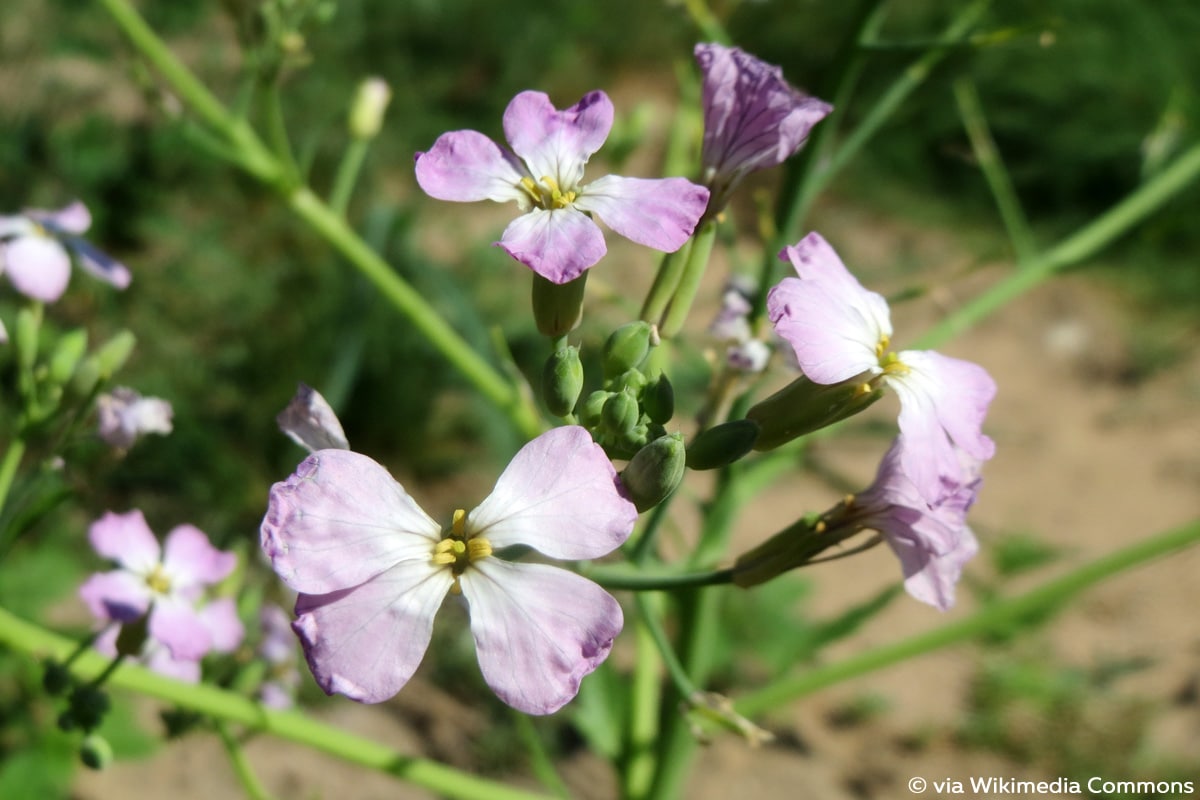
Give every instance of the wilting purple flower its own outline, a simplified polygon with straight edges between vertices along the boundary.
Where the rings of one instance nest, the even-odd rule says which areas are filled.
[[[117,387],[110,393],[101,395],[97,398],[98,434],[109,446],[122,451],[129,449],[142,434],[169,434],[172,430],[172,420],[173,410],[169,402],[160,398],[144,397],[134,390],[126,387]]]
[[[910,444],[902,450],[903,469],[926,499],[934,503],[941,496],[943,479],[956,479],[962,470],[956,448],[980,462],[993,456],[995,443],[980,430],[997,386],[982,366],[929,351],[890,352],[892,330],[888,305],[882,295],[866,290],[847,269],[829,244],[816,233],[812,233],[779,255],[791,261],[800,277],[787,277],[768,294],[767,309],[778,335],[793,347],[801,371],[814,383],[832,385],[861,375],[871,390],[880,385],[890,386],[900,396],[899,428]]]
[[[506,704],[529,714],[551,714],[576,695],[580,681],[606,658],[624,622],[620,606],[607,592],[579,575],[542,564],[508,562],[492,555],[502,548],[523,544],[555,559],[591,559],[610,553],[630,536],[637,510],[624,495],[611,462],[584,428],[574,426],[552,429],[521,449],[500,477],[492,493],[472,512],[456,511],[450,529],[444,532],[382,467],[364,455],[342,450],[319,450],[304,461],[293,476],[272,488],[261,541],[282,581],[299,592],[294,625],[317,683],[328,693],[340,693],[361,702],[379,702],[396,694],[412,676],[429,644],[434,616],[448,592],[461,592],[470,607],[471,627],[484,680]]]
[[[341,424],[332,408],[321,394],[304,383],[300,383],[296,393],[286,408],[276,416],[276,421],[282,432],[298,444],[311,452],[323,449],[350,449]]]
[[[202,531],[192,525],[180,525],[171,530],[161,548],[139,509],[123,514],[109,512],[90,526],[89,539],[97,553],[118,563],[120,569],[92,575],[80,589],[80,595],[96,618],[124,623],[132,622],[148,614],[148,636],[166,647],[174,660],[195,661],[212,649],[227,632],[223,627],[216,630],[196,607],[206,587],[223,580],[236,566],[236,554],[216,550]]]
[[[293,706],[296,691],[300,682],[300,676],[296,667],[297,641],[291,627],[291,615],[275,604],[266,604],[261,607],[259,617],[262,633],[257,652],[267,665],[268,669],[267,677],[259,688],[259,696],[262,703],[270,708],[285,709]]]
[[[881,462],[875,481],[867,490],[855,496],[849,512],[862,527],[879,531],[900,560],[908,594],[944,611],[954,604],[955,587],[964,566],[978,551],[978,544],[964,517],[976,498],[981,481],[979,474],[980,462],[958,450],[963,465],[956,478],[944,477],[941,482],[941,493],[938,502],[928,502],[904,470],[905,449],[911,446],[903,436],[897,438]]]
[[[197,616],[210,634],[211,648],[196,658],[174,658],[170,649],[161,642],[152,637],[148,637],[135,657],[150,670],[189,683],[199,683],[201,675],[200,659],[209,652],[228,653],[238,649],[244,634],[244,629],[237,616],[235,603],[232,598],[220,598],[198,609]],[[118,652],[118,640],[121,630],[121,625],[109,625],[94,642],[94,648],[106,656],[115,657]]]
[[[511,152],[477,131],[463,130],[442,134],[430,150],[416,155],[416,178],[423,191],[437,199],[462,202],[489,200],[500,202],[516,201],[522,214],[508,226],[497,243],[516,259],[555,284],[569,282],[597,263],[607,252],[602,232],[587,214],[592,213],[619,234],[648,247],[673,253],[689,239],[708,202],[709,191],[682,178],[646,179],[606,176],[581,186],[586,163],[607,138],[613,123],[613,104],[603,91],[592,91],[570,108],[559,112],[543,92],[525,91],[515,96],[504,113],[503,126]]]
[[[10,281],[19,292],[33,299],[45,302],[55,302],[64,292],[69,281],[71,254],[84,270],[120,289],[129,286],[131,275],[127,268],[93,246],[80,236],[91,226],[91,214],[81,202],[75,202],[58,211],[30,209],[18,215],[0,217],[0,271],[6,271]]]
[[[708,214],[712,215],[724,208],[733,189],[751,172],[778,165],[797,151],[807,138],[812,127],[832,111],[832,106],[819,99],[800,92],[787,83],[779,67],[770,65],[741,50],[713,43],[696,45],[694,53],[703,76],[704,135],[702,149],[703,181],[713,191]]]

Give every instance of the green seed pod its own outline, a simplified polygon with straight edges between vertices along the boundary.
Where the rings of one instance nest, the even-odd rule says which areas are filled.
[[[111,745],[102,737],[97,734],[90,734],[82,740],[79,751],[79,756],[82,763],[87,767],[94,770],[102,770],[112,762],[114,755]]]
[[[629,392],[620,392],[611,395],[604,404],[601,416],[601,426],[604,432],[618,438],[631,434],[640,417],[640,409],[637,400]]]
[[[759,434],[759,424],[752,420],[744,419],[730,421],[703,431],[695,437],[688,447],[687,456],[687,467],[696,470],[707,470],[722,467],[737,461],[751,451]]]
[[[585,427],[590,429],[597,428],[601,422],[603,409],[609,398],[613,396],[612,392],[598,390],[591,393],[584,402],[581,414],[581,421]]]
[[[817,384],[803,376],[751,408],[746,417],[759,424],[760,431],[753,448],[761,452],[773,449],[803,435],[821,429],[858,413],[882,397],[882,389],[874,387],[870,382],[871,375],[866,372],[837,384],[825,385]]]
[[[576,328],[581,322],[587,271],[579,277],[564,284],[556,284],[535,273],[533,277],[532,292],[532,306],[536,325],[540,333],[551,338],[564,336]]]
[[[583,387],[584,373],[577,347],[569,346],[555,351],[547,360],[543,368],[542,381],[543,398],[547,408],[554,416],[565,417],[572,413]]]
[[[80,361],[86,353],[87,345],[87,332],[83,329],[76,329],[66,333],[59,339],[49,360],[47,377],[53,385],[61,386],[67,383],[72,377]]]
[[[621,474],[621,480],[639,512],[649,510],[660,503],[676,490],[683,479],[686,456],[682,433],[675,433],[658,438],[638,451]]]
[[[672,385],[664,373],[659,373],[656,377],[648,382],[642,394],[643,409],[652,421],[661,425],[667,423],[674,415],[674,394]]]
[[[645,321],[635,321],[624,325],[615,330],[607,339],[603,351],[603,368],[605,378],[611,379],[639,366],[648,354],[652,344],[657,344],[657,336],[653,327]]]

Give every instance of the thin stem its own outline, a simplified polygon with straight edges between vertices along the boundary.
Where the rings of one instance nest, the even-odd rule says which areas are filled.
[[[683,573],[657,573],[642,571],[632,571],[618,567],[596,567],[584,573],[588,578],[606,588],[614,590],[649,591],[668,591],[726,584],[732,583],[733,570],[729,568],[705,572]]]
[[[643,800],[649,798],[656,770],[656,749],[654,745],[659,731],[659,711],[663,700],[660,673],[662,663],[657,645],[646,624],[646,614],[642,612],[634,623],[636,654],[630,696],[629,728],[626,743],[626,757],[622,766],[623,797],[627,800]],[[644,611],[654,601],[647,596],[639,594],[639,610]]]
[[[707,40],[724,44],[731,44],[731,38],[707,4],[706,0],[685,0],[685,7],[693,22]]]
[[[970,640],[1026,621],[1042,619],[1047,613],[1062,608],[1071,597],[1117,574],[1196,543],[1200,540],[1200,519],[1181,527],[1138,541],[1132,545],[1094,560],[1057,579],[1016,597],[994,602],[967,617],[896,643],[860,653],[850,658],[788,677],[744,697],[735,704],[736,710],[748,716],[757,715],[821,689],[947,646]]]
[[[215,726],[218,736],[221,740],[230,759],[231,765],[247,796],[253,800],[273,800],[273,797],[258,778],[249,760],[241,743],[233,733],[228,723],[218,721]]]
[[[445,796],[467,800],[528,800],[544,796],[472,775],[427,759],[405,755],[369,739],[355,735],[312,719],[300,712],[271,710],[239,694],[206,684],[186,684],[125,662],[107,680],[110,687],[134,691],[225,722],[243,725],[251,730],[267,732],[359,765],[392,775]],[[75,648],[75,642],[17,618],[0,607],[0,645],[28,655],[61,659]],[[110,660],[93,650],[80,656],[70,670],[86,681],[103,671]]]
[[[669,302],[659,330],[663,337],[673,337],[681,330],[693,303],[708,265],[715,242],[717,223],[711,220],[694,234],[685,265],[674,293]]]
[[[10,443],[3,460],[0,464],[0,512],[2,512],[6,503],[18,469],[27,447],[26,442],[21,438],[14,438]]]
[[[301,172],[292,147],[284,115],[279,83],[280,77],[272,76],[261,95],[268,137],[277,160],[283,165],[290,181],[296,184],[301,183]]]
[[[694,239],[690,238],[678,251],[665,254],[660,262],[659,268],[642,307],[640,318],[645,321],[656,324],[660,321],[677,287]]]
[[[535,725],[529,716],[521,712],[513,711],[511,715],[518,735],[525,745],[530,757],[530,765],[534,774],[546,789],[558,797],[566,799],[570,797],[570,790],[559,775]]]
[[[344,217],[368,151],[370,146],[370,140],[356,137],[350,141],[339,165],[330,194],[329,205],[333,212],[339,216]]]

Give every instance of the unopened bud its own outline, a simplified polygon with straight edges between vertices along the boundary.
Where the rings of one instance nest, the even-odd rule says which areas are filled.
[[[761,452],[773,449],[803,435],[823,428],[861,412],[882,397],[882,390],[869,383],[871,375],[866,372],[842,382],[828,385],[817,384],[803,376],[751,408],[746,418],[758,423],[760,430],[753,449]]]
[[[584,372],[577,347],[568,346],[555,351],[547,360],[543,369],[542,380],[543,398],[548,410],[557,417],[565,417],[573,412],[584,384]]]
[[[652,345],[657,343],[657,335],[655,329],[648,323],[641,320],[625,324],[614,331],[606,340],[603,351],[603,369],[606,378],[614,378],[631,369],[637,368],[645,359]]]
[[[617,377],[606,382],[606,387],[611,391],[627,391],[636,397],[641,397],[644,388],[647,384],[647,378],[642,372],[636,369],[629,369],[622,373]]]
[[[72,386],[77,394],[87,395],[94,389],[99,381],[110,379],[125,363],[131,355],[136,344],[136,338],[128,329],[119,332],[79,363],[73,377]]]
[[[382,78],[374,77],[365,80],[358,86],[351,108],[348,123],[349,132],[354,138],[366,140],[373,139],[380,131],[384,115],[391,98],[391,91],[388,85]]]
[[[43,677],[43,687],[47,693],[53,696],[63,695],[70,687],[72,683],[71,673],[65,665],[57,661],[50,660],[45,663],[45,671]]]
[[[128,657],[134,657],[139,656],[148,638],[148,622],[149,614],[144,614],[137,619],[121,625],[116,641],[116,649],[119,656]]]
[[[687,467],[696,470],[706,470],[719,468],[735,462],[751,451],[759,434],[759,425],[752,420],[744,419],[727,422],[707,429],[696,436],[688,447],[687,456]]]
[[[557,284],[535,273],[533,274],[532,295],[532,306],[536,325],[540,333],[548,337],[555,338],[567,335],[579,325],[582,319],[584,297],[587,275],[586,271],[577,278],[564,284]]]
[[[37,358],[38,336],[40,325],[40,314],[32,308],[21,308],[17,313],[15,325],[15,344],[18,362],[23,369],[31,369]]]
[[[665,374],[659,373],[656,377],[648,382],[642,394],[643,409],[653,423],[666,424],[674,415],[674,393],[672,385]]]
[[[618,392],[610,396],[604,404],[601,415],[601,426],[605,432],[616,437],[631,434],[640,417],[640,409],[637,400],[629,392]]]
[[[612,392],[598,390],[591,393],[587,398],[584,403],[581,415],[581,421],[585,427],[592,429],[597,428],[601,422],[603,409],[609,398],[613,396]]]
[[[89,768],[95,770],[102,770],[112,762],[114,756],[112,748],[106,739],[96,734],[90,734],[82,740],[79,751],[79,756],[82,763]]]
[[[72,377],[87,348],[87,332],[83,329],[75,329],[64,334],[59,339],[49,360],[47,376],[52,385],[61,386],[68,382]]]
[[[686,454],[682,434],[676,433],[659,437],[638,451],[621,474],[621,480],[639,512],[653,508],[673,493],[682,481],[685,469]]]

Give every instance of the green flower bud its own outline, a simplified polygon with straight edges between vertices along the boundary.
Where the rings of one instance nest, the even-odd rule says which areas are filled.
[[[78,364],[72,382],[72,388],[79,395],[89,395],[101,380],[108,380],[126,363],[136,344],[136,338],[129,330],[123,330],[103,344],[94,352]]]
[[[26,307],[19,310],[15,319],[14,341],[19,365],[24,369],[31,369],[37,359],[38,339],[40,324],[40,312],[34,309]]]
[[[98,727],[111,706],[110,698],[103,690],[91,685],[85,685],[77,688],[70,694],[68,713],[72,719],[71,726],[77,725],[85,732],[89,733]],[[64,720],[60,719],[60,728]]]
[[[687,454],[687,467],[696,470],[707,470],[722,467],[735,462],[751,451],[759,434],[759,425],[752,420],[744,419],[727,422],[707,429],[696,436],[688,447]]]
[[[45,671],[43,677],[43,687],[48,694],[55,696],[63,694],[71,687],[72,679],[69,669],[63,664],[54,660],[48,660],[45,665]]]
[[[367,140],[373,139],[380,131],[384,114],[391,98],[391,91],[388,85],[382,78],[374,77],[365,80],[359,85],[352,103],[347,126],[352,136],[358,139]]]
[[[545,362],[542,377],[543,399],[549,411],[557,417],[565,417],[572,413],[583,387],[584,373],[577,347],[569,346],[555,351]]]
[[[120,656],[136,656],[140,655],[143,647],[148,638],[148,620],[149,614],[144,614],[139,619],[126,623],[121,626],[116,642],[116,649]]]
[[[870,383],[871,374],[865,372],[843,382],[829,385],[817,384],[803,376],[751,408],[746,417],[759,424],[760,431],[753,448],[759,452],[773,449],[798,437],[825,427],[859,413],[882,397],[882,390]]]
[[[581,415],[581,421],[585,427],[590,429],[597,428],[601,422],[603,409],[608,400],[614,393],[602,390],[598,390],[591,393],[587,398],[584,403]]]
[[[601,417],[601,427],[604,432],[619,438],[624,435],[630,435],[637,424],[640,416],[640,409],[637,400],[629,392],[620,392],[611,395],[603,406]]]
[[[606,388],[613,392],[627,391],[635,397],[640,397],[643,389],[647,384],[647,377],[637,369],[629,369],[610,381],[606,381]]]
[[[586,271],[577,278],[564,284],[556,284],[534,272],[532,288],[532,306],[536,325],[540,333],[548,337],[555,338],[564,336],[576,328],[581,323],[584,296],[587,276]]]
[[[114,755],[111,745],[102,737],[96,734],[90,734],[82,740],[79,751],[79,756],[82,763],[89,768],[95,770],[102,770],[112,762]]]
[[[642,394],[643,409],[653,423],[666,424],[674,415],[674,394],[672,385],[664,373],[659,373],[656,377],[648,382]]]
[[[68,382],[73,375],[78,364],[87,351],[87,332],[83,329],[76,329],[66,333],[59,339],[49,360],[47,377],[53,385],[60,386]]]
[[[684,476],[686,455],[682,434],[676,433],[657,438],[637,452],[621,474],[621,480],[639,512],[645,511],[659,504],[677,489]]]
[[[638,367],[646,357],[652,345],[657,345],[657,333],[649,323],[641,320],[625,324],[617,329],[608,337],[603,350],[603,370],[606,378],[614,378],[631,369]]]

